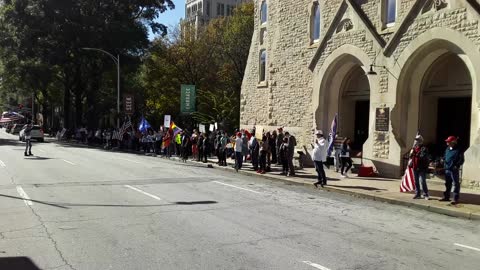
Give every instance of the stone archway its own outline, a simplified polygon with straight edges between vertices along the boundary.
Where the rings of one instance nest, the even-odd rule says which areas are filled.
[[[459,136],[459,144],[463,152],[467,150],[470,144],[471,113],[472,95],[472,82],[470,73],[464,62],[455,54],[451,52],[447,52],[436,59],[426,72],[421,88],[419,115],[419,129],[425,140],[425,143],[430,146],[433,155],[437,157],[442,156],[445,146],[444,139],[451,135]]]
[[[478,79],[480,75],[480,56],[477,46],[461,33],[453,30],[441,28],[434,28],[419,36],[406,47],[393,65],[401,68],[399,79],[395,86],[397,90],[395,106],[392,112],[392,124],[393,132],[399,147],[398,159],[408,151],[418,130],[427,135],[425,140],[435,143],[442,144],[444,139],[438,130],[438,103],[450,101],[439,101],[443,98],[463,98],[463,107],[470,107],[470,121],[466,120],[462,125],[469,124],[465,146],[470,146],[465,153],[466,160],[463,172],[466,179],[476,179],[476,172],[480,167],[480,129],[479,92]],[[462,70],[465,74],[455,74],[455,69]],[[448,76],[442,75],[448,72],[451,78],[449,83]],[[471,99],[471,106],[467,101]],[[435,114],[431,111],[435,108]],[[429,105],[430,109],[424,107]]]
[[[328,133],[332,119],[338,114],[338,133],[343,137],[350,137],[354,142],[357,150],[362,150],[362,146],[367,140],[370,127],[370,89],[372,85],[366,75],[365,71],[370,64],[371,60],[362,50],[351,45],[345,45],[334,51],[324,62],[322,66],[316,70],[316,75],[314,81],[315,89],[320,89],[313,92],[313,102],[315,117],[315,128],[324,129],[324,132]]]

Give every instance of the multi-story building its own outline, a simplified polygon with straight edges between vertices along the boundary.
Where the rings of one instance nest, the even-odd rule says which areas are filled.
[[[441,157],[445,147],[444,139],[451,135],[460,136],[460,146],[466,150],[463,177],[472,185],[479,185],[478,172],[480,168],[480,3],[475,0],[256,0],[255,30],[242,89],[241,112],[241,126],[245,128],[256,126],[271,130],[281,126],[295,134],[300,145],[308,148],[313,139],[312,129],[321,129],[328,134],[333,118],[338,114],[338,132],[340,136],[352,138],[356,149],[362,152],[363,162],[375,166],[382,175],[400,175],[417,132],[421,133],[430,147],[434,157]]]
[[[228,16],[232,15],[234,8],[239,4],[249,0],[186,0],[185,13],[185,18],[182,22],[183,26],[187,23],[192,26],[194,26],[195,30],[204,25],[210,20],[217,17],[224,16]]]

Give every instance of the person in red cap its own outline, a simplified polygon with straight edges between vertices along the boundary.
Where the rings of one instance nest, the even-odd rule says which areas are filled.
[[[454,205],[458,204],[460,190],[459,171],[464,162],[464,157],[462,152],[458,149],[457,144],[458,138],[454,136],[449,136],[445,141],[447,144],[447,148],[445,152],[444,162],[445,174],[445,183],[446,189],[444,193],[444,197],[439,201],[450,201],[450,197],[452,186],[452,182],[454,187],[453,194],[453,202],[450,204]]]

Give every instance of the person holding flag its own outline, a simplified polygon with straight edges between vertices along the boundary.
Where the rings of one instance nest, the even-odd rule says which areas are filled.
[[[413,170],[413,173],[415,181],[415,189],[416,193],[413,199],[420,199],[422,194],[421,193],[423,188],[423,195],[425,200],[429,200],[428,188],[427,186],[426,177],[428,169],[429,163],[428,150],[423,144],[423,137],[419,134],[416,135],[414,145],[410,152],[410,156],[411,160],[410,165]]]

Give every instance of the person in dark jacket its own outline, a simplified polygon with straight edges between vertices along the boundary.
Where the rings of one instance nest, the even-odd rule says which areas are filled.
[[[282,146],[284,137],[283,130],[283,128],[278,128],[278,131],[276,139],[276,143],[277,161],[277,165],[282,165],[280,154],[280,147]]]
[[[295,176],[295,170],[294,166],[293,161],[295,150],[296,144],[297,146],[296,138],[293,136],[288,132],[287,133],[286,131],[285,136],[288,140],[288,162],[289,172],[288,176]]]
[[[259,145],[258,141],[255,136],[252,136],[249,142],[249,147],[250,153],[253,169],[254,171],[258,171],[259,169]]]
[[[445,175],[445,182],[446,190],[444,193],[444,197],[439,201],[450,201],[450,196],[452,187],[452,183],[454,188],[453,193],[453,202],[450,203],[453,205],[457,205],[459,200],[460,188],[459,171],[464,162],[464,158],[463,153],[459,150],[457,146],[458,138],[454,136],[450,136],[444,141],[448,144],[445,153],[444,161]]]
[[[282,174],[284,175],[288,175],[289,168],[288,159],[288,152],[289,154],[288,145],[288,138],[284,137],[283,140],[284,141],[280,144],[279,151],[279,159],[282,165]]]
[[[423,144],[423,138],[420,134],[415,137],[415,144],[410,153],[410,157],[412,161],[410,166],[412,167],[415,180],[416,191],[415,195],[412,199],[420,199],[421,195],[422,187],[423,189],[423,195],[425,200],[429,200],[428,189],[426,179],[429,163],[428,150]]]
[[[208,134],[203,134],[202,154],[202,159],[203,163],[207,163],[209,154],[210,152],[211,146],[211,142],[207,135]]]

